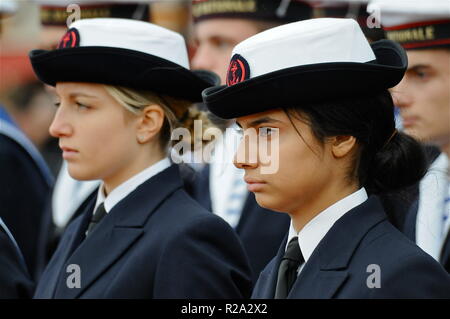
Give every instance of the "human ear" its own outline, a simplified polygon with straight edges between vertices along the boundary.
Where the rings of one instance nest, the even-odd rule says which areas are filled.
[[[348,135],[340,135],[332,138],[331,143],[330,142],[332,152],[334,157],[338,158],[342,158],[346,156],[353,150],[356,145],[356,139],[354,136]]]
[[[147,143],[151,140],[158,135],[163,125],[165,115],[163,110],[160,106],[156,104],[151,105],[147,106],[141,112],[137,128],[136,137],[139,144],[143,144]]]

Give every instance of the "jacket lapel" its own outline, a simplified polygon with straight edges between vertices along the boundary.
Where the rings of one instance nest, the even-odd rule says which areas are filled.
[[[90,217],[89,210],[92,210],[95,202],[91,202],[85,209],[82,216],[74,221],[69,226],[61,241],[55,254],[50,261],[49,265],[46,268],[40,280],[44,284],[39,285],[35,294],[35,298],[52,298],[54,295],[58,284],[58,280],[62,274],[66,271],[64,267],[65,262],[73,251],[81,241],[79,234],[80,230],[86,227]]]
[[[178,167],[174,165],[149,179],[116,205],[101,221],[87,238],[83,240],[66,262],[65,267],[70,264],[79,265],[81,272],[81,287],[69,289],[66,284],[67,275],[62,270],[55,296],[57,298],[76,298],[89,288],[102,273],[125,253],[133,243],[137,241],[144,231],[143,227],[162,201],[176,190],[182,187],[182,182],[179,175]],[[82,236],[87,227],[87,223],[84,228],[78,228],[78,234]]]
[[[367,232],[379,223],[387,219],[378,197],[371,196],[368,200],[348,212],[334,224],[316,248],[301,272],[287,298],[334,298],[338,290],[345,282],[348,277],[348,267],[352,256]]]
[[[275,294],[276,285],[278,276],[278,269],[285,252],[286,245],[288,236],[286,236],[282,242],[276,256],[272,260],[267,267],[261,274],[256,285],[253,293],[252,298],[265,299],[273,299]]]

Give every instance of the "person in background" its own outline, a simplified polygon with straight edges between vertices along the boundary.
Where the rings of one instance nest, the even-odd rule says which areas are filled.
[[[233,50],[227,84],[206,89],[203,93],[204,102],[210,111],[223,118],[235,118],[244,131],[244,136],[234,159],[235,165],[245,171],[245,181],[261,206],[289,214],[291,225],[276,255],[261,273],[253,292],[252,298],[450,298],[450,278],[442,266],[408,239],[389,222],[379,199],[376,195],[408,186],[421,179],[426,171],[425,155],[419,142],[395,129],[393,100],[388,89],[400,82],[407,68],[407,58],[403,49],[394,41],[382,40],[369,44],[357,23],[352,19],[318,18],[280,26],[255,35],[237,45]],[[264,145],[275,145],[270,158],[264,157]]]
[[[442,263],[448,272],[450,272],[450,239],[449,235],[450,221],[450,176],[449,167],[450,143],[450,3],[444,0],[431,0],[429,1],[373,1],[367,9],[379,16],[387,38],[397,42],[406,50],[409,62],[405,77],[392,91],[396,104],[400,109],[405,133],[415,137],[429,147],[436,147],[438,151],[430,152],[428,160],[430,164],[427,174],[421,181],[409,189],[406,195],[413,199],[406,202],[399,198],[396,210],[406,215],[401,228],[405,234],[427,253]]]
[[[237,232],[243,243],[250,260],[253,271],[253,279],[255,283],[260,272],[273,256],[278,248],[285,230],[289,228],[289,219],[285,216],[260,207],[256,202],[253,194],[248,191],[242,179],[242,171],[233,166],[231,162],[239,136],[232,122],[222,120],[211,114],[211,121],[223,129],[228,128],[225,132],[223,140],[215,145],[214,153],[209,165],[205,165],[198,174],[197,179],[194,184],[194,197],[202,205],[227,221]],[[194,55],[192,59],[192,68],[197,69],[205,69],[215,72],[220,76],[222,83],[225,83],[228,64],[232,49],[236,44],[253,35],[264,30],[286,23],[310,18],[312,13],[311,7],[303,1],[257,1],[253,0],[235,1],[211,0],[207,1],[193,1],[192,9],[194,24],[193,28],[194,36]]]
[[[51,174],[43,159],[35,147],[23,133],[4,108],[0,106],[0,232],[0,298],[31,298],[34,287],[34,282],[32,275],[35,269],[39,226],[42,221],[42,210],[45,198],[53,182]],[[4,14],[13,14],[15,7],[13,3],[2,1],[0,5],[0,24]]]
[[[61,155],[57,144],[57,140],[49,135],[48,128],[54,115],[55,111],[53,106],[51,94],[44,87],[39,81],[31,81],[20,86],[10,91],[8,95],[11,106],[8,109],[17,124],[38,149],[44,158],[54,176],[58,174],[61,164]]]

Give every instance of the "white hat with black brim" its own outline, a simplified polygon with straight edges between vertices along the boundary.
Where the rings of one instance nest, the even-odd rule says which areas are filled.
[[[210,111],[221,118],[229,119],[283,107],[289,107],[304,103],[317,102],[380,92],[396,85],[402,78],[407,67],[407,57],[402,47],[393,41],[382,40],[369,44],[357,22],[352,19],[320,18],[297,22],[270,29],[244,40],[234,48],[227,76],[227,84],[206,89],[203,93],[203,100]]]
[[[184,39],[180,34],[150,23],[126,19],[104,18],[79,20],[73,23],[61,40],[57,49],[52,51],[34,50],[30,52],[31,63],[36,74],[41,81],[52,86],[59,82],[87,82],[117,85],[136,89],[147,90],[188,100],[194,102],[201,101],[201,91],[220,82],[214,73],[206,71],[190,71],[186,46]]]

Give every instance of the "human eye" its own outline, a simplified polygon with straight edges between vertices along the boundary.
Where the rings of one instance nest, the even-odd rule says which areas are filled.
[[[228,40],[220,38],[215,38],[211,40],[213,46],[219,50],[229,50],[232,45]]]
[[[415,72],[416,76],[420,78],[425,78],[427,76],[427,72],[426,72],[419,70]]]
[[[258,132],[259,136],[264,137],[269,137],[273,135],[277,129],[276,128],[268,127],[260,127],[258,130]]]
[[[83,103],[77,102],[76,103],[78,109],[87,110],[91,108],[91,107]]]
[[[431,74],[430,74],[429,70],[422,68],[416,68],[411,71],[413,71],[412,73],[414,77],[420,80],[425,80],[429,79]]]
[[[243,132],[244,132],[242,128],[243,127],[237,126],[234,128],[236,133],[240,136],[243,136]]]

